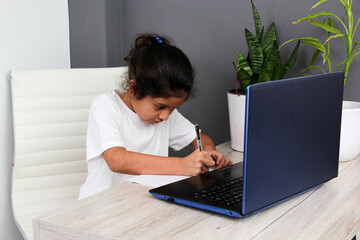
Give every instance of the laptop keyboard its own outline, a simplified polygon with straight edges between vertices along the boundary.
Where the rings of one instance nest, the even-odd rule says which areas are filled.
[[[242,202],[243,178],[241,177],[222,184],[211,187],[191,194],[190,196],[191,198],[200,199],[204,201],[207,201],[212,202],[226,206],[229,206]]]

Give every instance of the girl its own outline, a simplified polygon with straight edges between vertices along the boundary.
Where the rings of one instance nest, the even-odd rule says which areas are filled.
[[[95,98],[90,109],[87,136],[87,152],[88,176],[80,191],[79,200],[124,182],[132,174],[154,174],[195,175],[210,171],[209,167],[216,165],[220,168],[233,164],[230,160],[223,157],[223,154],[217,151],[211,138],[205,134],[201,133],[203,151],[196,150],[185,158],[168,157],[168,146],[178,151],[189,144],[197,150],[195,127],[175,109],[187,100],[192,91],[194,75],[190,61],[181,50],[171,44],[170,40],[162,36],[152,34],[136,35],[129,53],[124,59],[128,66],[128,78],[125,92],[117,90],[111,93],[101,95]]]

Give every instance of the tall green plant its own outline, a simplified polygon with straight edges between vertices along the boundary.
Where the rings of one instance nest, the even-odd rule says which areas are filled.
[[[236,70],[237,81],[240,83],[240,93],[245,94],[247,86],[251,84],[275,80],[282,79],[285,73],[289,71],[294,64],[297,58],[300,42],[299,40],[288,60],[283,66],[280,55],[278,42],[276,36],[275,22],[271,24],[264,36],[264,27],[261,22],[260,16],[252,0],[251,2],[256,33],[256,35],[252,34],[246,27],[245,32],[246,40],[248,47],[248,54],[246,58],[244,56],[240,51],[237,51],[237,64],[234,63]]]
[[[313,69],[318,69],[325,73],[326,71],[323,66],[327,64],[329,72],[338,71],[344,71],[345,75],[344,84],[346,84],[349,69],[351,64],[354,59],[360,52],[359,42],[354,39],[356,31],[360,21],[359,17],[355,25],[355,22],[352,9],[353,0],[339,0],[345,11],[345,16],[343,20],[332,12],[319,12],[300,19],[292,23],[296,24],[304,21],[308,21],[313,25],[321,28],[327,32],[327,38],[323,44],[318,38],[307,37],[295,38],[285,42],[282,46],[288,43],[296,40],[315,48],[315,50],[309,67],[301,71],[302,72],[309,71]],[[336,38],[342,38],[346,48],[347,57],[334,68],[332,58],[331,59],[330,40],[335,39]],[[314,5],[311,9],[313,9],[330,0],[321,0]],[[319,17],[327,17],[325,23],[313,20]],[[315,65],[316,62],[320,55],[321,54],[322,60],[322,66]],[[334,20],[339,21],[341,29],[334,27]]]

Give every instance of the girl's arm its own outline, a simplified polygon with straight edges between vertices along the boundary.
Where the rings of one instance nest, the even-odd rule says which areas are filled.
[[[189,175],[194,176],[208,171],[208,166],[214,166],[215,162],[209,153],[205,151],[201,152],[196,150],[185,158],[171,157],[164,157],[151,155],[128,151],[122,147],[113,147],[103,152],[103,156],[110,169],[114,172],[129,174],[158,174],[181,175]]]
[[[195,138],[190,144],[196,150],[192,153],[184,158],[174,157],[166,157],[151,155],[128,151],[122,147],[113,147],[103,152],[103,156],[111,171],[120,173],[131,174],[139,174],[186,175],[194,176],[209,171],[208,167],[213,166],[216,164],[218,169],[232,164],[232,161],[224,157],[222,153],[216,150],[214,143],[208,135],[201,133],[201,137],[203,149],[201,153],[197,148],[197,142]]]

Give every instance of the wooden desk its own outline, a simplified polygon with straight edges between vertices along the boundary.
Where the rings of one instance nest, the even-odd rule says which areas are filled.
[[[34,239],[69,240],[84,239],[88,240],[127,239],[247,239],[304,239],[308,240],[323,239],[351,239],[359,231],[360,219],[360,156],[355,160],[340,164],[338,177],[313,190],[266,210],[246,218],[238,219],[174,204],[159,200],[148,193],[149,188],[144,186],[131,183],[125,183],[119,186],[78,202],[72,206],[53,212],[34,220]],[[242,160],[242,154],[231,150],[228,142],[217,147],[233,161],[238,162]]]

